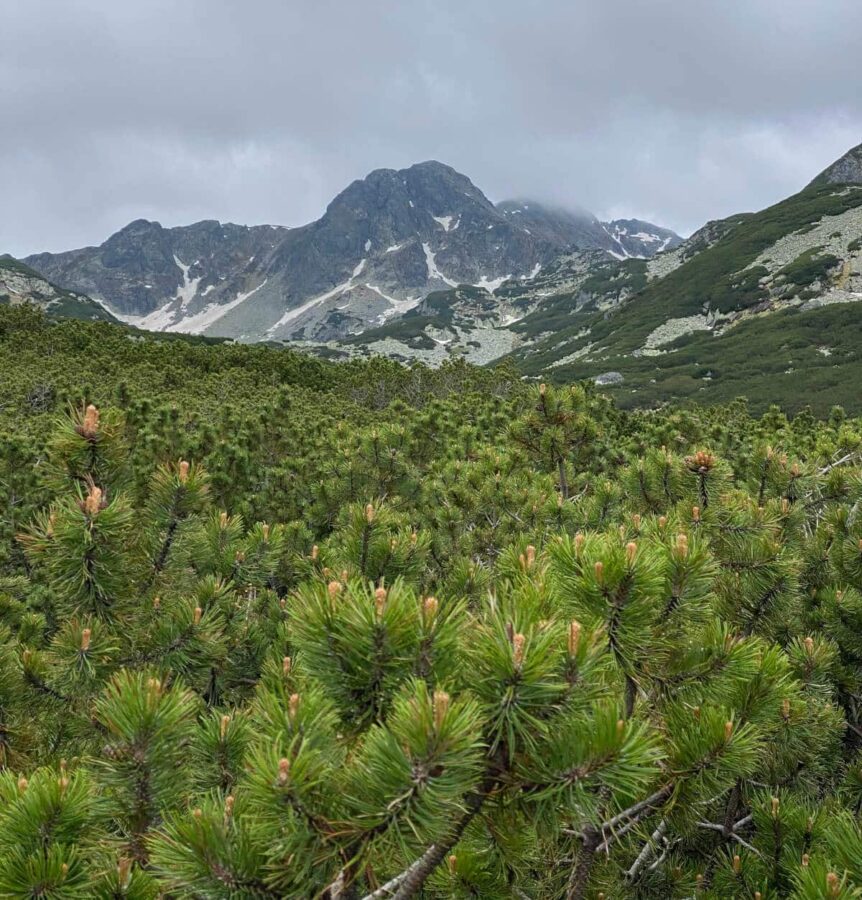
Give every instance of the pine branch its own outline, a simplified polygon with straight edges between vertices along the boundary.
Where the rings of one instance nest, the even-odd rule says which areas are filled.
[[[434,843],[408,868],[374,892],[365,896],[363,900],[392,896],[393,900],[407,900],[419,892],[427,879],[457,843],[470,823],[477,814],[496,783],[496,777],[488,775],[477,791],[469,795],[465,803],[465,811],[445,840]]]

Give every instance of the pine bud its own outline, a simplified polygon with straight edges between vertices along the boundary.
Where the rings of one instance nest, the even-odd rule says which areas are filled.
[[[546,385],[542,382],[539,387],[539,392],[540,396],[545,396],[546,392]]]
[[[334,601],[340,593],[342,589],[342,584],[338,581],[334,580],[329,582],[327,587],[330,600]]]
[[[387,595],[387,590],[383,587],[378,587],[375,591],[375,611],[378,620],[382,618],[384,612]]]
[[[694,522],[700,522],[700,508],[697,506],[692,506],[692,517]]]
[[[341,573],[340,578],[342,584],[347,585],[349,578],[349,573],[347,569],[343,569]]]
[[[603,579],[604,566],[602,561],[597,561],[594,566],[594,570],[596,581],[602,585]]]
[[[178,479],[181,484],[185,484],[188,480],[189,470],[190,467],[188,461],[180,460],[178,467]]]
[[[290,695],[289,702],[288,714],[291,724],[295,719],[298,711],[300,700],[300,696],[297,692]]]
[[[625,721],[622,719],[618,719],[616,727],[617,737],[618,739],[622,739],[625,731]]]
[[[685,461],[689,468],[694,472],[701,475],[706,474],[715,466],[715,456],[707,451],[699,451],[692,456],[686,457]]]
[[[573,619],[570,623],[568,635],[568,652],[570,656],[575,656],[577,653],[579,648],[581,631],[581,625],[578,621]]]
[[[781,711],[782,717],[785,721],[785,722],[789,720],[791,707],[789,698],[784,698],[782,701],[782,709]]]
[[[81,652],[85,652],[89,649],[91,638],[91,628],[86,628],[82,630],[81,647]]]
[[[633,524],[636,531],[639,531],[641,526],[641,517],[639,514],[635,513],[632,517]]]
[[[447,865],[450,875],[455,875],[456,873],[457,859],[456,855],[453,854],[448,857],[447,861]]]
[[[688,539],[686,535],[682,533],[677,535],[676,544],[676,554],[683,559],[687,557],[689,551],[688,544]]]
[[[637,552],[637,544],[634,542],[629,542],[626,546],[626,557],[628,565],[631,566],[633,565]]]
[[[786,516],[789,512],[790,508],[790,504],[787,498],[782,498],[781,502],[781,506],[782,514]]]
[[[193,811],[193,815],[196,820],[200,821],[203,815],[203,812],[201,808],[195,808]]]
[[[771,812],[774,819],[778,816],[780,805],[780,801],[778,797],[771,797]]]
[[[270,525],[267,523],[263,523],[261,527],[262,536],[263,542],[268,542],[270,535]]]
[[[724,739],[726,742],[730,740],[733,732],[733,721],[726,721],[724,728]]]
[[[219,518],[219,527],[223,530],[227,528],[228,524],[228,515],[226,511],[221,511]]]
[[[739,874],[741,870],[741,859],[739,855],[735,854],[733,858],[733,862],[732,864],[733,870],[735,874]]]
[[[524,659],[526,637],[521,633],[516,633],[513,638],[513,660],[516,668],[520,668]]]
[[[68,873],[69,868],[68,864],[64,862],[61,866],[61,875],[64,879]]]
[[[23,793],[27,790],[29,782],[23,775],[18,778],[17,786],[20,793]]]
[[[762,900],[762,895],[760,891],[755,891],[754,896],[754,900]]]
[[[536,556],[536,548],[532,545],[528,545],[526,549],[526,569],[531,570],[535,562]]]
[[[103,494],[102,489],[92,484],[89,494],[84,501],[84,511],[90,518],[94,518],[102,509]]]
[[[311,553],[311,557],[312,561],[317,561],[319,553],[319,548],[316,544],[312,546]]]
[[[807,636],[804,640],[804,644],[806,651],[808,655],[812,655],[814,648],[814,641],[811,636]]]
[[[125,890],[129,886],[132,866],[132,860],[127,857],[123,857],[118,861],[117,868],[118,883],[121,890]]]
[[[702,873],[697,873],[696,877],[697,889],[699,890],[703,888],[704,877]]]
[[[805,852],[802,857],[801,863],[803,867],[808,867],[809,863],[809,855]]]
[[[277,785],[281,787],[285,786],[289,778],[290,762],[288,758],[280,758],[278,766],[278,775],[276,781]]]
[[[159,596],[155,596],[153,599],[153,609],[157,611],[160,609],[161,601]]]
[[[411,545],[415,547],[418,541],[418,534],[415,530],[411,532],[410,539]]]
[[[290,674],[292,666],[292,658],[289,656],[284,656],[282,663],[283,675],[287,678]]]
[[[585,541],[585,537],[583,533],[579,532],[575,535],[574,541],[576,554],[579,555],[583,547]]]
[[[245,559],[245,553],[241,550],[237,550],[235,554],[235,564],[242,564]]]
[[[194,625],[199,625],[202,615],[202,609],[199,605],[194,608],[193,619]]]
[[[86,408],[82,426],[82,430],[85,437],[92,438],[98,433],[100,418],[99,410],[94,405],[90,404]]]
[[[439,732],[442,726],[443,721],[449,708],[450,698],[449,694],[439,690],[434,692],[433,697],[433,711],[435,726],[436,730]]]
[[[663,515],[659,517],[658,522],[660,528],[664,529],[666,526],[668,521],[666,516]]]
[[[61,796],[64,794],[70,782],[68,777],[62,775],[58,780],[58,785]]]
[[[434,596],[425,598],[423,605],[423,614],[426,625],[430,625],[435,621],[438,609],[438,602]]]
[[[226,825],[232,815],[235,802],[235,798],[231,795],[229,795],[225,798],[224,811],[224,820]]]
[[[229,715],[226,714],[221,717],[220,724],[220,737],[223,742],[226,740],[227,733],[231,718]]]
[[[365,514],[366,522],[370,524],[374,518],[375,512],[373,504],[370,503],[366,505]]]
[[[826,877],[827,893],[829,897],[835,897],[839,896],[841,887],[839,878],[835,872],[829,872]]]
[[[699,721],[701,717],[701,707],[697,706],[695,706],[692,711],[695,718],[695,719]]]

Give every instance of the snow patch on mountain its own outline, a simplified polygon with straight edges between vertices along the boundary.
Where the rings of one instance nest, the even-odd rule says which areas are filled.
[[[435,252],[431,250],[430,245],[424,241],[422,245],[425,256],[428,276],[429,280],[436,279],[442,280],[443,282],[452,287],[456,287],[457,283],[441,273],[436,264],[435,256]]]
[[[283,314],[265,333],[267,338],[272,338],[280,328],[292,321],[311,309],[345,292],[353,287],[356,279],[364,269],[367,259],[363,258],[355,268],[350,278],[345,282],[325,293],[312,298],[298,307],[290,309]]]

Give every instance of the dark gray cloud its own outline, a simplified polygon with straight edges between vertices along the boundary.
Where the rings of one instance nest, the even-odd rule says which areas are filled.
[[[130,219],[143,216],[174,225],[211,217],[244,223],[300,224],[318,216],[335,193],[372,169],[437,157],[469,175],[493,200],[522,195],[590,209],[601,215],[637,215],[688,232],[709,219],[766,205],[796,190],[862,137],[862,2],[853,0],[289,0],[0,0],[0,250],[20,254],[99,242]]]

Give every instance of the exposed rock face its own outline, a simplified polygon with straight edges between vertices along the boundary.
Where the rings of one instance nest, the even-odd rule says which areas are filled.
[[[287,230],[266,226],[250,227],[206,221],[183,227],[165,228],[156,222],[137,219],[113,235],[99,247],[89,247],[57,254],[44,253],[27,257],[27,263],[59,284],[83,291],[103,302],[122,317],[145,318],[176,298],[187,307],[195,300],[216,291],[223,295],[236,284],[244,284],[244,276],[253,272],[255,261],[263,261],[278,243]]]
[[[620,372],[611,371],[595,376],[593,380],[597,386],[605,386],[621,384],[624,380],[623,376]]]
[[[343,338],[402,316],[432,291],[468,284],[494,291],[506,280],[533,276],[565,250],[594,247],[624,257],[628,252],[593,215],[546,209],[535,203],[493,205],[467,177],[433,160],[398,171],[382,168],[351,184],[331,202],[322,218],[301,228],[249,227],[207,221],[180,228],[165,228],[154,222],[135,220],[99,247],[28,257],[29,264],[58,283],[88,293],[126,321],[144,328],[209,334],[249,340],[300,339],[320,341]],[[646,223],[636,223],[645,235],[671,234]],[[665,237],[650,237],[641,249],[658,249]]]
[[[834,184],[847,183],[862,184],[862,143],[849,151],[820,174],[815,182],[821,181]]]
[[[9,256],[0,256],[0,303],[19,305],[26,303],[35,305],[52,315],[99,320],[114,320],[112,316],[90,298],[85,295],[63,289],[53,284],[32,269]]]
[[[681,244],[683,239],[673,231],[636,219],[620,219],[606,223],[603,227],[612,238],[615,246],[608,249],[617,256],[645,258],[650,258],[665,251],[674,249]]]

